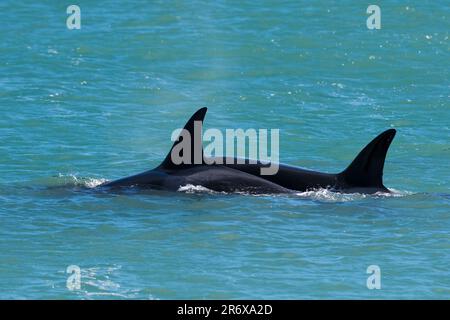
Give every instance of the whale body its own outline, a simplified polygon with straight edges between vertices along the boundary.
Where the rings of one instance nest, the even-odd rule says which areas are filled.
[[[339,173],[326,173],[308,170],[283,164],[278,164],[278,171],[272,175],[261,175],[261,169],[269,164],[247,159],[227,158],[208,158],[203,155],[203,149],[197,150],[192,143],[190,153],[191,161],[187,163],[175,163],[172,158],[172,151],[184,140],[181,134],[175,142],[164,160],[158,167],[141,173],[102,184],[100,188],[118,188],[131,187],[177,191],[183,186],[190,185],[201,186],[217,192],[244,192],[257,194],[301,192],[323,188],[338,192],[353,193],[363,193],[390,192],[383,184],[383,170],[387,151],[396,133],[396,129],[390,129],[385,131],[372,140],[356,157],[346,169]],[[189,120],[183,129],[196,139],[200,138],[194,129],[194,123],[203,123],[207,108],[200,108]],[[195,156],[202,158],[199,164],[194,161]]]

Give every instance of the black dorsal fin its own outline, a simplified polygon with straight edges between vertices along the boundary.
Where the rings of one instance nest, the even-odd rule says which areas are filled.
[[[380,134],[374,139],[362,150],[348,167],[340,175],[350,187],[377,188],[382,188],[386,189],[383,184],[383,171],[386,155],[389,147],[396,133],[396,129],[389,129]]]
[[[185,125],[166,157],[164,161],[160,164],[159,168],[168,170],[180,168],[204,163],[203,158],[202,135],[202,129],[203,121],[208,108],[204,107],[195,112]]]

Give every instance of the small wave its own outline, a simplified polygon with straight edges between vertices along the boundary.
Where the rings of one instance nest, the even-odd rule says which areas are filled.
[[[370,198],[378,198],[401,197],[412,195],[414,192],[402,191],[391,188],[388,192],[378,192],[373,194],[355,193],[346,193],[338,192],[328,189],[318,189],[302,192],[292,193],[296,196],[307,199],[329,202],[342,202],[355,201]],[[183,186],[179,187],[178,191],[188,193],[228,194],[236,194],[248,196],[264,197],[267,196],[281,196],[284,194],[278,194],[258,193],[247,191],[237,190],[233,192],[218,192],[199,185],[188,184]],[[290,194],[286,194],[287,197]]]
[[[181,192],[190,193],[198,193],[219,194],[225,195],[228,194],[233,194],[249,196],[277,196],[281,194],[277,194],[273,193],[272,194],[268,193],[259,193],[254,191],[256,190],[252,189],[246,190],[247,191],[242,190],[228,191],[230,192],[222,191],[215,191],[200,185],[196,185],[188,184],[187,185],[181,186],[177,191]]]
[[[94,188],[108,181],[109,180],[101,178],[79,177],[75,176],[77,175],[71,174],[66,175],[62,174],[59,174],[57,178],[56,184],[60,184],[78,187]]]
[[[216,192],[200,185],[196,185],[188,184],[183,186],[182,187],[181,185],[177,191],[181,192],[190,193],[218,193]]]
[[[414,192],[402,190],[398,190],[393,188],[389,188],[390,192],[391,193],[379,193],[383,195],[383,196],[390,197],[402,197],[412,195],[414,194]]]
[[[81,282],[81,289],[76,291],[76,293],[87,298],[102,297],[132,299],[138,297],[140,293],[139,289],[124,288],[117,282],[112,279],[119,279],[123,276],[121,272],[122,266],[120,265],[114,265],[110,266],[93,267],[81,268],[80,276]],[[153,299],[155,298],[149,295],[148,299]]]
[[[342,193],[333,191],[329,189],[318,189],[314,190],[296,193],[296,196],[309,199],[328,202],[342,202],[355,201],[370,198],[380,198],[397,197],[401,197],[408,196],[414,193],[407,191],[401,191],[394,189],[390,189],[389,188],[390,192],[377,192],[373,194],[353,193]]]
[[[318,189],[314,190],[296,193],[296,195],[302,198],[315,200],[329,202],[345,202],[358,200],[366,198],[369,195],[363,194],[358,194],[353,193],[351,194],[339,193],[332,191],[328,189]]]
[[[108,181],[107,179],[102,179],[104,178],[98,179],[93,178],[89,178],[84,182],[86,187],[90,188],[94,188]]]

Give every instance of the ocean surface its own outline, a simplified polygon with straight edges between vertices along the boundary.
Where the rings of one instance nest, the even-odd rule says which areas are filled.
[[[340,298],[387,299],[450,298],[450,7],[448,1],[377,1],[381,9],[381,30],[369,30],[366,25],[368,2],[346,1],[74,1],[81,9],[81,29],[69,30],[66,25],[68,2],[1,0],[0,11],[0,299],[185,299],[283,299]],[[103,182],[143,171],[158,165],[170,148],[172,130],[180,128],[194,111],[203,106],[209,107],[204,129],[280,128],[280,162],[326,172],[341,172],[370,140],[387,128],[399,130],[386,159],[384,182],[393,192],[389,195],[338,194],[323,190],[287,195],[216,194],[196,186],[183,188],[178,192],[143,192],[99,193],[91,188]],[[381,290],[367,288],[368,266],[377,265],[381,272]],[[80,267],[80,289],[67,286],[71,264]]]

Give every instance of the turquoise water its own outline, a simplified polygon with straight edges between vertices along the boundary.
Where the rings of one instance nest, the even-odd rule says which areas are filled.
[[[1,1],[1,17],[0,78],[0,298],[47,298],[82,299],[115,298],[161,299],[180,298],[289,298],[450,298],[450,163],[450,93],[449,52],[450,8],[447,1],[378,1],[382,14],[382,30],[367,30],[365,2],[252,1],[76,1],[81,8],[81,30],[66,29],[66,4],[54,1]],[[99,193],[88,189],[104,181],[140,172],[158,165],[170,148],[171,131],[181,125],[201,105],[209,108],[204,128],[280,128],[281,162],[333,173],[346,167],[361,148],[380,132],[393,126],[398,132],[386,160],[384,184],[395,191],[392,196],[341,195],[322,190],[290,196],[256,196],[189,191],[174,193],[157,192]],[[66,286],[68,265],[81,267],[81,290],[69,291]],[[368,265],[378,265],[381,270],[381,290],[369,290],[366,285]]]

